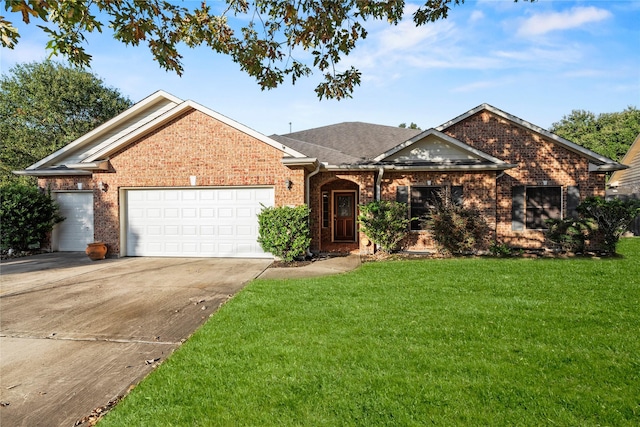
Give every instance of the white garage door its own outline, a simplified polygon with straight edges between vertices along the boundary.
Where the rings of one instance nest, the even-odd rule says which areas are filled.
[[[94,240],[93,192],[57,192],[53,194],[60,207],[60,214],[67,219],[53,227],[52,240],[53,249],[59,251],[85,251],[87,244]]]
[[[217,257],[271,258],[271,254],[263,252],[257,241],[258,233],[258,214],[263,206],[274,206],[274,188],[227,188],[223,189],[153,189],[127,190],[126,248],[128,256]]]

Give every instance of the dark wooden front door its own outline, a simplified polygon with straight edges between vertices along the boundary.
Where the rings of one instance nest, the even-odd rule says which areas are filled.
[[[334,211],[334,241],[355,241],[355,193],[351,192],[335,192],[333,201]]]

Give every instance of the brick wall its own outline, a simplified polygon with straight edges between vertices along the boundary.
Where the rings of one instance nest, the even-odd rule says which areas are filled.
[[[494,203],[496,191],[495,180],[496,172],[492,171],[484,172],[415,172],[407,173],[385,172],[382,181],[382,200],[396,200],[396,194],[398,186],[463,186],[463,202],[465,207],[477,209],[488,224],[491,229],[495,229],[496,221],[496,208]],[[435,244],[429,231],[411,231],[402,243],[403,249],[411,251],[431,251],[435,250]]]
[[[108,171],[94,173],[92,177],[75,178],[71,177],[40,179],[40,185],[49,185],[54,190],[72,190],[77,188],[76,183],[82,181],[85,189],[94,189],[94,221],[95,239],[107,242],[111,255],[120,253],[120,230],[119,211],[122,197],[121,188],[138,187],[190,187],[189,176],[197,176],[196,187],[247,186],[269,185],[275,188],[275,206],[289,205],[296,206],[304,203],[304,170],[300,168],[292,170],[282,164],[283,153],[271,146],[210,117],[204,113],[194,110],[186,113],[112,155]],[[103,192],[97,189],[100,181],[108,184],[108,192]],[[284,183],[288,178],[293,184],[289,190]]]
[[[581,156],[540,135],[489,112],[483,111],[445,129],[444,133],[465,143],[509,163],[519,165],[514,169],[509,169],[497,181],[497,237],[499,241],[517,247],[534,248],[541,247],[544,241],[544,232],[534,230],[512,231],[511,219],[512,199],[512,186],[533,186],[546,184],[550,186],[561,186],[563,190],[563,212],[566,212],[567,186],[579,186],[581,200],[592,195],[604,196],[605,175],[588,173],[589,161]]]

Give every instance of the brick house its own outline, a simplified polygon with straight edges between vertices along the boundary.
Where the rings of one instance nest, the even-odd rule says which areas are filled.
[[[540,247],[543,243],[544,218],[570,216],[580,200],[591,195],[605,195],[605,173],[626,167],[485,103],[440,126],[424,131],[356,122],[339,124],[283,135],[266,136],[192,101],[184,101],[160,90],[128,110],[18,174],[37,176],[39,186],[51,188],[67,219],[53,230],[52,250],[83,250],[88,242],[96,240],[107,242],[111,256],[157,256],[268,257],[257,244],[257,214],[263,206],[309,205],[313,252],[373,252],[374,247],[359,231],[356,219],[359,205],[378,199],[403,201],[410,205],[407,214],[413,217],[424,213],[437,193],[444,189],[461,203],[476,206],[492,228],[496,240],[517,247]],[[433,247],[427,231],[414,221],[404,250],[427,250]]]

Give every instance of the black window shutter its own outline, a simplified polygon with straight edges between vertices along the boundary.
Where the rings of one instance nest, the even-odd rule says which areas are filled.
[[[517,231],[524,230],[525,212],[525,186],[513,186],[512,189],[512,230]]]
[[[452,186],[451,189],[451,200],[454,205],[461,206],[463,205],[463,186]]]
[[[397,187],[396,196],[396,201],[402,203],[408,204],[409,203],[408,194],[408,186],[399,186]]]
[[[578,216],[577,207],[580,203],[580,194],[578,186],[567,186],[567,212],[565,217],[570,218],[577,218]]]

